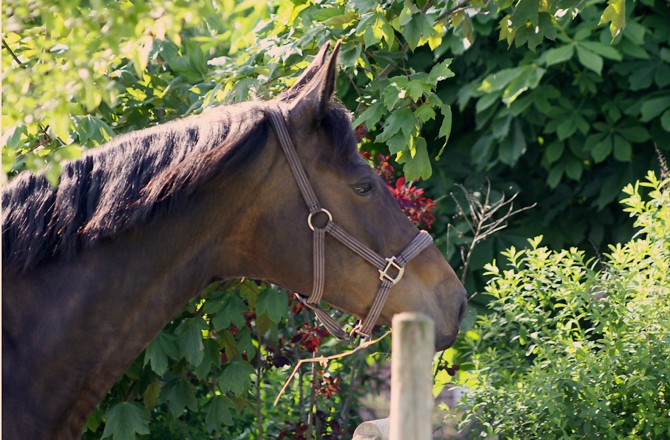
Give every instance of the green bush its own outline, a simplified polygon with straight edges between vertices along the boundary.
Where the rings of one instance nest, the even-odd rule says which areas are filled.
[[[491,313],[480,317],[475,332],[469,332],[473,367],[478,377],[463,405],[469,409],[466,420],[473,421],[482,434],[496,434],[501,438],[668,438],[670,434],[670,261],[670,180],[659,181],[650,171],[646,181],[624,187],[626,211],[636,218],[637,236],[626,244],[611,246],[608,254],[599,259],[586,260],[582,251],[575,249],[553,251],[539,245],[541,237],[531,240],[528,250],[510,249],[503,254],[507,260],[506,265],[491,264],[487,268],[490,278],[485,291],[495,299],[489,305]],[[646,196],[640,195],[643,189],[651,190]]]

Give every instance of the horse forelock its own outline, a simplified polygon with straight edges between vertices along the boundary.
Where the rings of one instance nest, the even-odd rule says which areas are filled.
[[[331,103],[322,121],[322,125],[325,131],[326,136],[330,139],[334,149],[330,153],[333,159],[343,162],[347,162],[359,155],[356,138],[352,129],[352,114],[341,103],[336,102]]]

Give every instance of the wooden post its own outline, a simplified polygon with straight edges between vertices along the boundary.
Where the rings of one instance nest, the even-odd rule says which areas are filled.
[[[381,419],[364,422],[358,426],[354,432],[352,440],[389,440],[390,421],[388,417],[387,419]]]
[[[390,422],[390,440],[430,440],[432,436],[432,427],[431,423],[433,410],[432,377],[432,362],[435,351],[435,344],[434,323],[428,316],[418,313],[402,313],[394,316],[392,322],[392,370]]]

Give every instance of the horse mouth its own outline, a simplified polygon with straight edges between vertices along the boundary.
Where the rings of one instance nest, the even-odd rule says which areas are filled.
[[[453,345],[456,340],[458,335],[458,330],[452,334],[436,334],[435,341],[435,346],[436,352],[442,351],[447,349]]]

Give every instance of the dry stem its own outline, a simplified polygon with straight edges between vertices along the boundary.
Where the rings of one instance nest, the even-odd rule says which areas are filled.
[[[295,367],[283,386],[276,398],[273,404],[275,406],[298,371],[301,366],[305,363],[318,363],[325,367],[326,367],[329,361],[349,356],[359,351],[377,343],[383,339],[391,333],[390,329],[380,337],[376,339],[362,343],[355,348],[335,355],[327,356],[321,356],[305,359],[301,359]]]
[[[515,210],[513,204],[519,193],[517,192],[508,199],[504,195],[497,201],[491,203],[491,183],[487,179],[487,188],[483,202],[471,192],[461,185],[459,186],[466,198],[467,204],[467,210],[463,208],[460,201],[452,193],[451,196],[459,208],[459,212],[468,225],[473,237],[471,244],[467,248],[467,253],[465,247],[461,248],[461,256],[464,264],[461,276],[461,282],[464,282],[469,268],[473,252],[477,243],[484,240],[493,234],[507,227],[510,218],[519,213],[537,206],[535,203],[529,206],[521,208]]]

